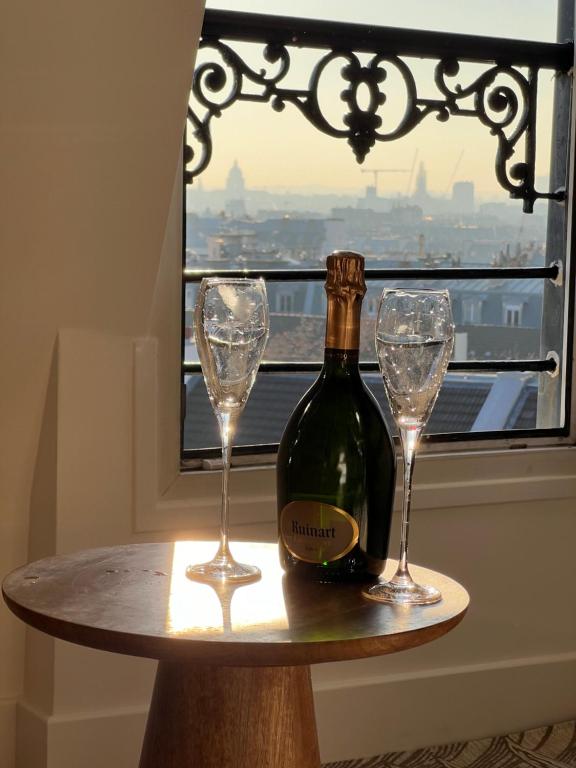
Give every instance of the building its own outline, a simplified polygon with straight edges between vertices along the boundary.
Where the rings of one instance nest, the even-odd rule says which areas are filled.
[[[460,181],[454,183],[452,189],[452,211],[459,214],[470,215],[474,213],[475,209],[474,187],[474,183],[470,181]]]

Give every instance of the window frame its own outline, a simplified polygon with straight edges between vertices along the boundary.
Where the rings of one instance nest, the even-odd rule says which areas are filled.
[[[574,174],[574,132],[575,118],[573,112],[570,116],[570,132],[571,160],[569,169],[570,183],[568,187],[567,212],[567,231],[569,235],[566,239],[565,260],[562,274],[570,276],[570,286],[564,288],[565,300],[565,318],[563,348],[564,365],[561,375],[564,382],[562,398],[564,403],[565,423],[562,427],[530,430],[511,430],[503,432],[463,433],[441,434],[428,436],[423,445],[424,452],[434,453],[485,450],[496,450],[531,446],[572,445],[574,441],[574,415],[570,408],[572,389],[574,382],[572,361],[574,352],[574,281],[572,276],[571,261],[575,238],[572,223],[574,212],[574,199],[572,181]],[[187,449],[182,452],[182,468],[198,468],[198,459],[202,454],[209,462],[209,466],[213,465],[212,458],[218,458],[219,448],[213,449]],[[236,447],[234,452],[237,462],[239,456],[254,455],[267,456],[271,463],[273,459],[274,445]],[[185,226],[186,206],[185,181],[183,192],[183,242],[185,239]],[[438,279],[442,270],[434,270],[434,277]],[[293,281],[298,274],[296,270],[290,273]],[[185,254],[185,241],[181,249]],[[570,89],[574,92],[574,81]],[[523,273],[527,272],[527,268],[522,268]],[[240,17],[247,14],[234,14]],[[183,280],[183,292],[186,285]],[[210,270],[203,270],[207,275]],[[241,457],[240,463],[246,461]],[[219,12],[211,12],[217,16]]]

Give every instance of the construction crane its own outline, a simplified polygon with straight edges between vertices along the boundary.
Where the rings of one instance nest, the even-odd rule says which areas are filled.
[[[464,154],[464,149],[462,149],[460,153],[453,169],[446,188],[445,194],[448,195],[452,187],[457,171],[459,167]]]
[[[387,168],[385,169],[361,169],[361,173],[372,173],[374,176],[374,183],[373,187],[377,196],[378,194],[378,178],[380,174],[385,173],[409,173],[409,169],[403,169]]]

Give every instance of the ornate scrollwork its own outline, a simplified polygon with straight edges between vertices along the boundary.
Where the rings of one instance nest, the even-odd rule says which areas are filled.
[[[539,197],[551,197],[551,195],[537,193],[534,188],[534,168],[535,156],[533,140],[536,115],[536,94],[537,72],[533,67],[529,69],[527,76],[513,67],[501,65],[492,66],[464,89],[459,83],[451,88],[447,82],[448,77],[453,78],[458,75],[460,67],[456,60],[439,61],[435,71],[435,83],[446,99],[446,105],[451,115],[465,115],[477,117],[497,139],[498,145],[495,164],[496,175],[499,183],[514,198],[522,198],[525,202],[525,210],[532,212],[534,201]],[[517,144],[523,137],[525,141],[525,161],[509,166],[509,162],[515,153]],[[474,109],[462,109],[457,102],[470,97],[474,97]],[[516,86],[516,90],[509,85],[497,84],[497,79],[507,77]]]
[[[185,158],[187,182],[199,175],[209,164],[212,153],[211,122],[237,101],[269,102],[274,110],[283,111],[288,103],[297,108],[312,125],[329,136],[346,139],[360,164],[376,142],[392,141],[406,135],[431,114],[442,123],[455,116],[473,117],[479,120],[497,139],[495,166],[497,181],[514,198],[523,198],[525,211],[531,212],[536,198],[563,199],[563,192],[541,193],[534,189],[535,165],[535,129],[537,98],[537,67],[517,68],[508,64],[486,63],[487,69],[466,86],[459,83],[460,63],[454,58],[441,58],[435,66],[434,79],[439,97],[432,99],[419,96],[416,82],[408,63],[396,53],[373,52],[362,58],[354,51],[341,48],[322,53],[313,70],[307,89],[296,89],[282,86],[291,65],[290,51],[285,43],[261,43],[264,66],[259,69],[251,68],[231,45],[208,37],[201,41],[200,48],[212,52],[212,58],[197,66],[188,113],[189,132]],[[320,95],[329,67],[342,61],[340,72],[344,87],[339,96],[345,110],[340,124],[335,124],[321,109]],[[405,104],[403,113],[394,125],[385,120],[380,112],[387,99],[387,81],[392,70],[403,84]],[[523,160],[511,163],[519,147],[523,144]],[[360,91],[367,95],[361,105]]]
[[[229,46],[219,41],[201,41],[200,48],[212,48],[221,61],[204,62],[195,70],[192,88],[192,96],[205,112],[201,119],[189,105],[187,115],[192,137],[200,146],[199,160],[191,168],[187,168],[185,178],[188,183],[206,169],[212,156],[212,142],[210,127],[211,119],[220,117],[223,111],[237,101],[269,101],[276,91],[277,85],[286,75],[290,66],[290,57],[286,47],[274,44],[266,45],[263,52],[264,60],[269,64],[276,66],[276,72],[269,75],[264,67],[257,72],[248,67],[240,56]],[[187,167],[196,159],[196,151],[187,143],[184,160]],[[263,88],[260,95],[247,93],[244,89],[245,80]]]

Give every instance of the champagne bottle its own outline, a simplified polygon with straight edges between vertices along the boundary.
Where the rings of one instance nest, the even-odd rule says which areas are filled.
[[[358,366],[361,303],[366,291],[363,256],[349,252],[336,252],[327,257],[327,278],[325,286],[328,302],[324,364],[319,377],[297,405],[288,422],[279,446],[277,465],[277,490],[280,558],[283,568],[289,573],[320,581],[368,580],[379,575],[385,566],[388,548],[396,470],[396,460],[393,442],[377,402],[363,381]]]

